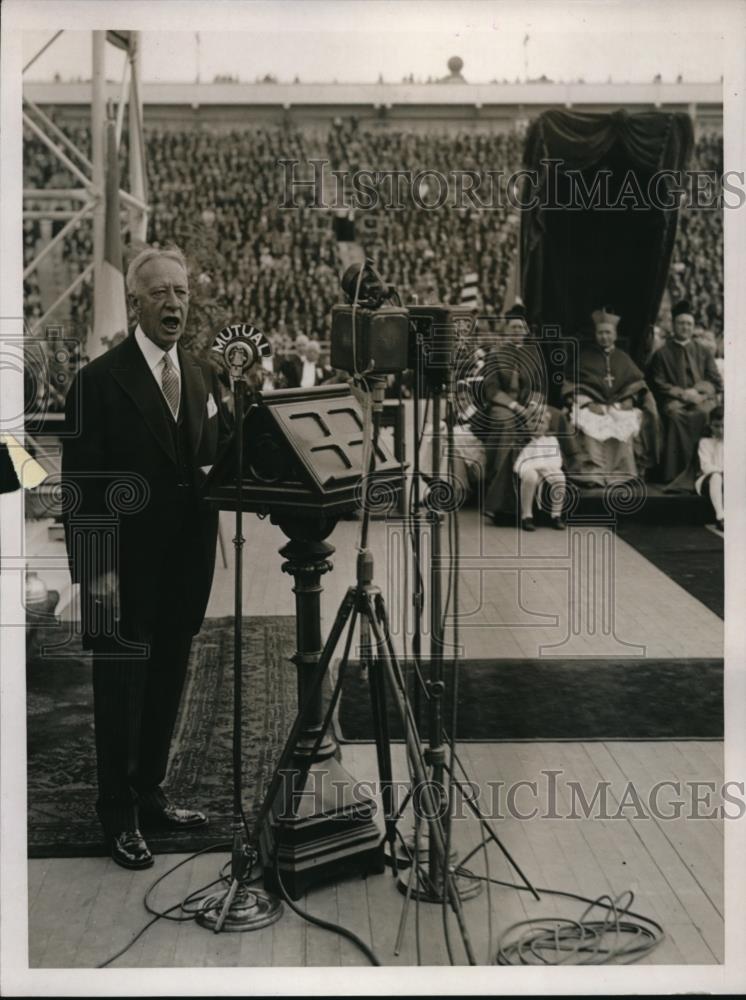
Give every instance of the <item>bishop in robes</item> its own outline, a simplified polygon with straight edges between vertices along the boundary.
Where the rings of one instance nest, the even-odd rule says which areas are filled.
[[[595,330],[594,340],[580,345],[577,359],[573,359],[565,374],[563,392],[577,436],[578,451],[569,467],[569,471],[588,486],[604,486],[641,475],[657,464],[660,440],[657,407],[642,372],[627,354],[616,346],[619,317],[609,309],[603,307],[592,314]]]
[[[693,488],[698,444],[706,428],[710,412],[717,403],[717,394],[722,393],[723,383],[712,353],[704,346],[693,339],[694,317],[689,302],[680,301],[672,311],[674,325],[673,336],[654,355],[650,365],[649,378],[664,420],[665,431],[661,463],[662,480],[666,483],[685,488]]]
[[[486,514],[494,519],[502,515],[511,515],[517,513],[517,487],[513,467],[517,456],[531,438],[530,428],[534,425],[538,411],[545,411],[549,418],[546,433],[558,438],[566,464],[574,453],[575,441],[563,412],[547,404],[548,375],[539,344],[530,338],[525,309],[522,303],[517,303],[506,313],[504,333],[485,359],[482,371],[481,405],[471,419],[471,430],[484,446],[486,456],[484,509]]]

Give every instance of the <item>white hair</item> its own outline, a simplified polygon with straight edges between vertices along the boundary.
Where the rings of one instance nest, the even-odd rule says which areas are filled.
[[[176,261],[183,269],[185,274],[189,274],[185,257],[180,248],[174,245],[167,248],[147,247],[140,251],[129,264],[126,277],[126,287],[129,294],[135,295],[137,291],[137,276],[142,266],[152,260],[162,258]]]

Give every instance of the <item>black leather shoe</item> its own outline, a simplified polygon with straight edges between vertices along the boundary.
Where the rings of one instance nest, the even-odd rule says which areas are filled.
[[[559,530],[561,531],[566,530],[566,523],[562,517],[553,517],[552,520],[552,526],[555,530]]]
[[[521,526],[524,531],[532,532],[536,530],[533,518],[524,518],[521,522]]]
[[[127,869],[138,870],[152,867],[154,859],[139,829],[119,832],[110,839],[110,851],[112,859],[119,865]]]
[[[188,829],[206,825],[208,821],[206,815],[201,811],[178,807],[169,803],[155,809],[141,806],[139,812],[141,822],[144,828],[165,830]]]

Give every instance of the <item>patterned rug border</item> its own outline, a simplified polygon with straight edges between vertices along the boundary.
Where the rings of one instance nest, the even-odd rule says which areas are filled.
[[[77,659],[66,658],[63,665],[71,672],[64,678],[54,676],[55,661],[32,663],[27,666],[28,762],[28,848],[30,857],[100,856],[107,853],[94,808],[96,790],[89,655],[80,650]],[[232,801],[231,787],[233,616],[207,619],[193,646],[186,688],[176,726],[166,786],[175,799],[206,808],[211,824],[198,830],[148,836],[148,842],[156,852],[193,852],[231,839]],[[249,822],[262,798],[265,783],[296,713],[296,670],[290,659],[295,651],[295,616],[247,616],[244,631],[244,806]],[[34,669],[40,682],[34,691]]]

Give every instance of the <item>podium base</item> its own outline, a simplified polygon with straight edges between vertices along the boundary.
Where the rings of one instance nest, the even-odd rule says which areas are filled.
[[[299,795],[300,805],[296,814],[283,819],[274,807],[271,823],[266,825],[261,834],[261,854],[265,861],[264,886],[270,892],[279,892],[273,858],[277,855],[277,865],[283,886],[292,900],[297,900],[311,886],[349,875],[381,874],[385,869],[383,850],[383,834],[375,820],[376,803],[358,793],[355,781],[334,757],[314,763],[310,768],[302,791]]]

